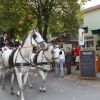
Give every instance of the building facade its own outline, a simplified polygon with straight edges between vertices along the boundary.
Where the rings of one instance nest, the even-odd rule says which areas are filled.
[[[98,45],[98,41],[100,41],[100,4],[98,5],[97,5],[93,7],[88,8],[83,10],[84,16],[84,27],[89,30],[85,33],[88,33],[85,35],[93,35],[94,39],[94,46],[96,47]]]

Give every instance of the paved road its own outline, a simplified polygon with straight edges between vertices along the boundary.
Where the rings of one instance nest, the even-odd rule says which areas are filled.
[[[66,79],[58,79],[56,76],[55,78],[53,73],[49,73],[47,81],[47,92],[45,93],[40,93],[38,90],[39,87],[41,82],[40,79],[40,78],[31,77],[31,78],[33,85],[33,89],[30,89],[27,87],[24,92],[25,94],[25,100],[100,100],[100,79],[96,80],[81,80],[76,76],[78,75],[71,75],[66,77]],[[9,77],[7,77],[7,80],[6,91],[1,90],[1,85],[0,88],[0,100],[20,100],[20,98],[16,97],[16,94],[15,96],[11,96],[10,93],[10,89],[9,85],[10,87]],[[16,81],[15,82],[15,86],[17,90],[18,87],[16,83]]]

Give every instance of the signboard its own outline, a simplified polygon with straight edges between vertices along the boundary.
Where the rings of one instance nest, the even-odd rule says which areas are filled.
[[[89,51],[80,51],[80,69],[81,73],[80,71],[81,77],[95,77],[96,76],[95,73],[95,51],[91,50],[87,50]]]
[[[79,29],[79,45],[84,45],[84,29]]]

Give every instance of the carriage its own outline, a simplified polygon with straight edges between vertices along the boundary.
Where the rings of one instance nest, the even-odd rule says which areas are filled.
[[[52,50],[53,52],[53,46],[51,46],[48,48],[47,49],[47,44],[43,39],[40,34],[33,29],[33,30],[29,32],[29,33],[24,39],[20,47],[15,50],[8,49],[3,52],[3,54],[1,51],[2,57],[1,61],[2,65],[0,63],[0,69],[6,69],[10,68],[11,69],[13,68],[15,72],[18,82],[19,87],[19,91],[17,92],[18,96],[20,93],[21,97],[21,100],[24,100],[24,95],[23,91],[24,87],[26,84],[28,77],[29,72],[32,66],[37,68],[40,69],[38,72],[42,78],[43,79],[43,83],[40,88],[40,91],[45,91],[46,89],[45,84],[47,73],[47,71],[44,74],[43,70],[47,70],[49,67],[50,69],[50,64],[52,61],[53,55]],[[36,56],[37,54],[32,53],[33,49],[33,45],[34,45],[40,49],[40,53],[39,51],[37,58],[37,62],[35,63],[33,59],[36,59]],[[2,81],[2,87],[4,90],[5,85],[5,81],[4,80],[6,72],[6,70],[0,70],[0,74],[1,74],[3,80]],[[15,93],[14,92],[13,82],[14,80],[14,74],[12,71],[11,78],[11,94]],[[1,59],[1,54],[0,57]]]

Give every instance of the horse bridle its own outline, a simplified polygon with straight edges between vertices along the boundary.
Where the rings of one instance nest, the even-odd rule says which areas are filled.
[[[32,37],[38,45],[44,42],[46,41],[37,42],[39,41],[36,40],[37,36],[34,31],[33,29],[32,35],[31,39]],[[33,45],[32,42],[32,38],[31,41],[31,45]]]
[[[38,45],[46,41],[37,42],[39,41],[36,40],[37,36],[34,31],[33,29],[33,33],[32,31],[30,39],[31,41],[30,41],[32,46],[35,46],[32,44],[32,37]],[[25,43],[27,36],[23,39],[22,45],[21,43],[21,48],[23,48],[23,44]],[[30,47],[29,45],[28,47]]]
[[[43,50],[42,58],[43,58],[43,54],[46,59],[48,63],[51,63],[55,60],[54,59],[52,56],[52,60],[47,58],[46,54],[45,53],[46,49]],[[51,52],[53,56],[53,49]],[[47,47],[47,49],[48,49],[48,48]]]

